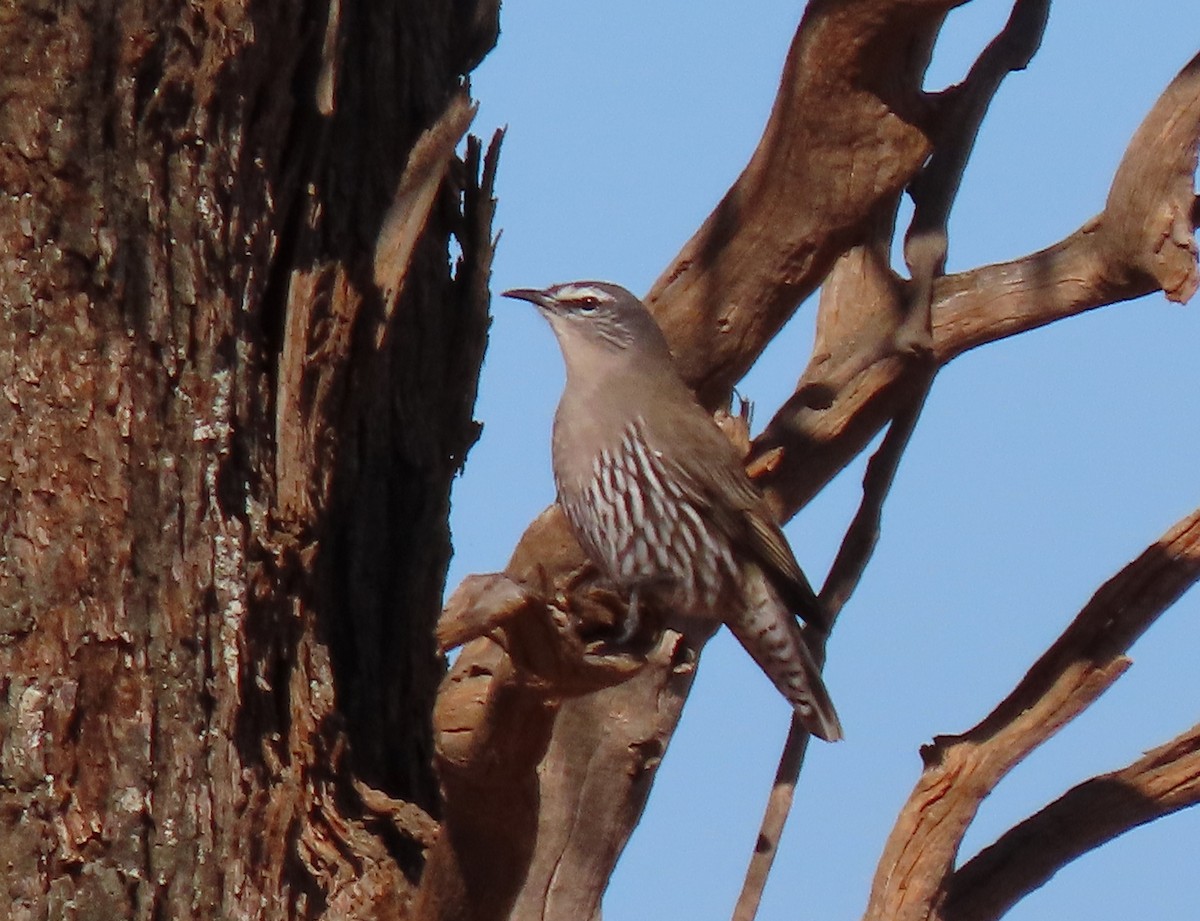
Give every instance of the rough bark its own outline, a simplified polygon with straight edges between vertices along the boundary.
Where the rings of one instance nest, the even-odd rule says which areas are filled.
[[[1015,263],[942,278],[943,245],[909,231],[911,281],[892,272],[887,257],[900,193],[912,182],[962,167],[937,165],[964,143],[961,124],[993,91],[1006,49],[989,49],[964,84],[934,97],[920,90],[929,48],[951,3],[860,2],[810,4],[793,41],[770,122],[745,172],[647,296],[688,380],[711,409],[725,404],[731,387],[803,298],[826,279],[818,310],[816,350],[792,397],[751,447],[747,465],[783,517],[790,517],[888,425],[901,434],[911,427],[932,372],[969,348],[1156,289],[1183,301],[1196,290],[1194,173],[1200,125],[1194,61],[1168,89],[1130,145],[1102,213],[1065,242]],[[490,577],[487,592],[461,591],[445,611],[445,635],[476,638],[463,651],[443,689],[437,715],[439,769],[447,788],[446,822],[422,885],[423,917],[457,917],[448,905],[473,918],[596,918],[607,878],[638,816],[681,709],[697,653],[668,632],[654,648],[623,662],[579,641],[611,621],[556,510],[550,509],[530,525],[504,574]],[[461,857],[496,831],[479,818],[503,799],[520,845],[497,853],[468,880]],[[849,591],[874,542],[870,515],[838,583]],[[1017,2],[1013,38],[1041,29],[1046,3]],[[497,776],[485,740],[507,738],[512,774]],[[599,688],[563,680],[563,659],[571,657]],[[557,635],[560,649],[535,657],[513,653]],[[470,899],[477,886],[504,897],[488,902]],[[891,478],[880,468],[880,503]],[[935,207],[925,230],[940,227]]]
[[[432,706],[442,667],[432,630],[449,552],[446,518],[449,484],[476,434],[470,415],[486,324],[495,146],[454,156],[473,114],[462,80],[496,39],[496,6],[484,0],[437,4],[90,2],[54,6],[31,0],[1,9],[0,230],[0,852],[5,902],[14,918],[590,918],[642,806],[687,694],[698,652],[670,633],[640,655],[616,654],[588,641],[612,622],[614,599],[588,575],[556,509],[537,519],[503,574],[468,581],[438,631],[442,646],[470,641]],[[930,49],[952,0],[814,0],[796,33],[769,125],[745,173],[648,294],[690,383],[714,409],[803,298],[823,282],[816,352],[795,393],[750,451],[749,467],[785,517],[807,501],[885,425],[902,434],[934,369],[967,349],[1158,287],[1182,301],[1195,291],[1197,63],[1171,86],[1130,145],[1102,214],[1059,245],[1016,262],[942,278],[937,247],[912,251],[913,282],[898,278],[883,257],[901,192],[951,146],[956,124],[984,94],[989,71],[938,97],[919,89]],[[893,860],[918,871],[900,890],[894,866],[884,875],[876,910],[989,918],[1072,856],[1137,823],[1196,801],[1194,731],[1122,770],[1069,793],[951,875],[955,839],[921,840],[919,799],[899,827],[924,861]],[[1195,575],[1194,521],[1135,566],[1146,613]],[[1100,802],[1110,809],[1102,828],[1082,823],[1040,861],[1020,860],[1022,836]],[[1104,663],[1083,663],[1091,694],[1121,670],[1104,634]],[[1016,730],[990,766],[1008,764],[1039,737]],[[1071,646],[1028,680],[1074,671],[1080,647]],[[931,772],[968,750],[943,740]],[[1024,726],[1007,702],[987,724]],[[955,832],[971,817],[971,788],[957,804]],[[434,712],[440,792],[430,771]]]
[[[431,637],[449,550],[446,522],[449,485],[476,433],[470,412],[486,328],[491,201],[477,143],[465,165],[453,156],[472,114],[460,82],[496,38],[494,4],[163,3],[123,0],[113,3],[8,3],[0,13],[0,97],[0,384],[0,867],[10,918],[390,918],[409,897],[435,824],[429,713],[442,666]],[[447,252],[453,234],[464,254],[454,267]]]

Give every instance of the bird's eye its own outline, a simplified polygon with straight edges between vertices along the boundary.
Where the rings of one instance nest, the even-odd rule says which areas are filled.
[[[590,296],[581,298],[575,303],[576,309],[581,312],[587,314],[595,312],[599,305],[599,299]]]

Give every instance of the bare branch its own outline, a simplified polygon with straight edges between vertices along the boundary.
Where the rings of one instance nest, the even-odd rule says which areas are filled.
[[[1096,593],[1066,630],[1004,701],[978,725],[961,736],[940,737],[921,752],[927,766],[894,828],[880,862],[865,918],[869,921],[905,921],[930,918],[950,879],[962,838],[980,803],[1013,766],[1096,700],[1129,666],[1126,650],[1200,575],[1200,508],[1179,522]]]
[[[813,404],[811,392],[849,390],[856,378],[890,356],[920,355],[931,349],[931,315],[934,286],[943,271],[947,250],[947,220],[981,122],[1005,75],[1024,68],[1039,47],[1048,15],[1048,0],[1018,0],[1004,29],[983,52],[965,81],[942,99],[934,152],[911,186],[916,209],[906,239],[905,254],[913,279],[905,294],[886,266],[885,254],[893,231],[890,220],[877,227],[875,244],[843,260],[821,300],[816,352],[797,389],[797,397],[778,413],[756,446],[749,466],[762,485],[777,488],[789,474],[778,464],[793,412],[800,416],[824,408]],[[920,361],[890,363],[890,388],[900,388],[902,378],[908,378],[905,397],[894,401],[894,422],[867,475],[863,504],[845,538],[823,596],[839,609],[852,591],[874,547],[882,505],[928,389],[931,372]],[[783,515],[792,514],[794,502],[779,502]],[[846,370],[830,373],[830,356],[840,356],[834,363]],[[765,453],[771,453],[772,463],[764,464]]]
[[[861,0],[849,3],[810,3],[790,48],[775,104],[761,141],[745,170],[711,215],[651,288],[646,300],[667,335],[681,370],[704,404],[714,410],[726,404],[731,389],[804,298],[820,284],[839,255],[863,239],[878,208],[888,211],[931,151],[930,140],[921,126],[929,119],[928,103],[919,88],[943,14],[958,3],[953,0],[912,1]]]
[[[964,84],[948,96],[936,135],[934,152],[911,185],[915,211],[905,242],[905,255],[912,277],[901,310],[897,310],[898,288],[892,284],[881,285],[879,298],[839,300],[837,294],[857,294],[857,284],[834,284],[822,298],[818,318],[819,359],[811,363],[797,390],[812,408],[812,393],[834,393],[886,350],[918,359],[907,364],[907,398],[899,401],[882,444],[867,466],[861,505],[845,535],[820,596],[831,625],[854,591],[876,547],[884,504],[927,397],[937,368],[928,361],[932,351],[932,309],[934,282],[943,274],[948,246],[947,221],[982,120],[1005,75],[1025,67],[1040,44],[1048,14],[1048,0],[1018,0],[1006,26],[981,55]],[[793,719],[743,889],[734,913],[735,921],[752,919],[757,909],[789,810],[807,746],[807,732]],[[868,255],[887,251],[893,221],[877,224],[874,245],[860,247]],[[828,379],[825,354],[844,354],[842,380]],[[874,328],[872,337],[861,335],[865,328]],[[823,653],[824,637],[814,642]],[[851,263],[844,260],[838,266],[844,271]]]
[[[752,921],[756,914],[775,857],[786,820],[790,812],[796,784],[807,749],[810,736],[797,717],[793,716],[760,829],[758,841],[748,867],[742,890],[732,916],[733,921]]]
[[[983,119],[1005,76],[1026,67],[1041,43],[1049,11],[1049,0],[1017,0],[1005,27],[980,56],[963,83],[944,97],[935,139],[935,147],[927,165],[915,179],[910,190],[916,208],[905,242],[905,258],[913,278],[910,312],[901,332],[923,349],[930,348],[933,284],[944,272],[948,246],[947,228],[950,212]],[[901,334],[896,343],[903,348],[905,337]]]
[[[1115,175],[1104,211],[1066,239],[1044,250],[1012,262],[988,266],[942,279],[935,292],[934,341],[939,361],[944,364],[969,349],[1099,307],[1162,289],[1170,300],[1188,301],[1199,281],[1193,232],[1198,223],[1194,187],[1200,131],[1200,54],[1170,84],[1136,132]]]
[[[1002,81],[1011,73],[1025,68],[1041,44],[1049,11],[1049,0],[1017,0],[1004,28],[980,55],[963,83],[944,94],[940,100],[934,150],[926,167],[914,182],[910,192],[918,208],[908,238],[928,232],[940,232],[943,241],[951,207],[956,196],[967,161],[973,150],[979,127]],[[941,264],[937,264],[937,275],[941,274]],[[909,258],[911,270],[915,259]]]
[[[1011,830],[954,873],[942,914],[946,921],[989,921],[1001,916],[1022,897],[1042,885],[1061,868],[1083,854],[1136,827],[1200,802],[1200,723],[1122,769],[1087,780]]]
[[[980,56],[964,83],[947,96],[931,158],[913,182],[914,216],[905,241],[905,255],[912,277],[906,316],[899,320],[893,347],[899,352],[912,351],[921,354],[932,348],[931,316],[934,285],[943,273],[948,246],[948,218],[981,123],[1005,76],[1026,66],[1041,43],[1049,11],[1049,0],[1017,0],[1006,26]],[[883,504],[921,411],[933,377],[933,370],[914,363],[909,398],[902,402],[879,449],[867,467],[862,503],[844,538],[821,595],[832,622],[859,582],[878,539]],[[826,348],[836,350],[838,345],[826,344]],[[841,348],[855,349],[854,342]]]
[[[871,285],[879,310],[903,316],[906,293],[877,244],[901,191],[928,155],[935,112],[919,88],[930,47],[951,0],[820,2],[810,4],[792,46],[772,117],[752,161],[727,196],[652,289],[649,299],[688,380],[710,408],[725,404],[732,386],[796,307],[840,258],[832,285]],[[459,706],[439,711],[439,762],[449,774],[446,821],[422,882],[420,918],[435,918],[468,896],[480,919],[503,917],[510,906],[539,904],[542,919],[591,917],[624,841],[638,818],[659,758],[680,713],[696,652],[668,633],[628,681],[567,699],[522,684],[527,678],[493,640],[480,639],[463,650],[442,695]],[[891,320],[866,363],[857,366],[817,350],[812,377],[794,399],[757,443],[749,464],[785,519],[795,512],[912,400],[914,352],[896,351]],[[574,618],[582,632],[608,621],[604,607],[577,596],[573,578],[584,557],[552,510],[527,530],[505,574]],[[956,329],[989,321],[978,316],[990,295],[976,284],[963,291],[946,278],[933,284],[932,353],[940,364],[954,356]],[[464,879],[462,870],[471,854],[486,854],[486,880]],[[503,828],[490,823],[496,812],[471,806],[504,797]],[[1131,291],[1131,286],[1097,285],[1091,297]],[[571,867],[575,891],[561,891],[562,867]],[[860,314],[849,318],[865,336],[876,335]],[[508,759],[499,774],[493,742]]]
[[[883,503],[890,489],[900,459],[908,443],[924,400],[921,394],[909,411],[904,409],[892,423],[882,445],[870,462],[865,475],[863,501],[845,536],[820,596],[831,625],[857,585],[877,542]],[[799,720],[793,716],[760,829],[759,835],[733,915],[733,921],[750,921],[755,917],[778,847],[807,749],[809,734]],[[825,637],[812,634],[814,653],[823,663]]]
[[[921,408],[920,404],[901,412],[891,424],[882,444],[868,464],[863,481],[863,500],[845,535],[821,592],[821,600],[831,619],[835,619],[857,586],[878,541],[883,504],[894,480],[900,459],[909,442]]]
[[[648,297],[685,375],[708,407],[724,405],[734,384],[802,299],[818,285],[836,256],[859,238],[868,238],[878,209],[888,211],[930,151],[921,124],[928,112],[919,84],[942,17],[955,0],[856,0],[850,3],[811,3],[793,41],[772,116],[750,165],[714,213],[656,284]],[[478,917],[504,917],[507,895],[520,888],[517,905],[540,899],[542,919],[590,917],[645,799],[655,767],[679,715],[698,649],[688,649],[670,632],[646,657],[646,668],[621,685],[566,700],[553,709],[519,706],[500,710],[487,699],[520,699],[507,686],[522,679],[518,672],[493,660],[487,640],[465,647],[442,693],[468,703],[438,729],[443,743],[501,733],[510,745],[523,738],[529,744],[511,761],[527,774],[511,775],[510,841],[498,848],[484,810],[448,805],[445,826],[422,882],[423,917],[432,918],[470,892],[486,891],[493,899]],[[506,575],[552,599],[570,595],[570,579],[583,557],[554,513],[546,513],[526,532]],[[470,743],[461,762],[455,761],[456,793],[504,796],[486,746]],[[464,852],[490,853],[487,885],[463,877]],[[554,883],[563,867],[572,866],[574,893],[558,892]],[[548,750],[541,749],[547,732],[553,736]],[[581,613],[580,626],[597,623]],[[571,596],[565,607],[583,610]]]
[[[972,348],[1106,305],[1144,295],[1162,287],[1171,299],[1186,300],[1194,292],[1198,277],[1193,235],[1197,207],[1193,188],[1200,129],[1200,60],[1197,56],[1172,81],[1135,134],[1113,181],[1104,212],[1058,244],[1021,259],[936,279],[933,292],[932,333],[934,355],[940,366]],[[908,374],[908,360],[872,329],[859,325],[852,330],[859,338],[854,356],[839,355],[818,334],[818,348],[794,395],[779,411],[753,445],[748,466],[784,517],[790,517],[868,444],[907,399],[899,384]],[[873,300],[885,329],[888,311],[896,311],[901,283],[887,267],[886,253],[861,248],[846,255],[860,300]],[[833,381],[835,385],[825,402],[814,403],[811,394],[815,382]],[[838,341],[854,341],[839,330]]]

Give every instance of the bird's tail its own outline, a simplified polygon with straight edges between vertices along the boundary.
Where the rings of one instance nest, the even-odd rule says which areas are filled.
[[[811,650],[797,621],[762,577],[755,578],[748,573],[745,609],[739,615],[729,619],[726,623],[742,645],[787,700],[791,703],[803,725],[814,735],[826,741],[838,741],[843,737],[842,726]]]

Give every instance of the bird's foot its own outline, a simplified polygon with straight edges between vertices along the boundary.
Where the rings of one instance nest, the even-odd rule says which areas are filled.
[[[630,595],[629,602],[625,612],[625,616],[614,625],[613,644],[620,646],[627,646],[638,633],[641,626],[642,620],[637,589],[635,587]]]

